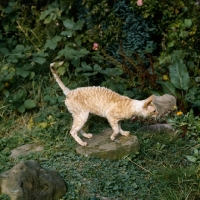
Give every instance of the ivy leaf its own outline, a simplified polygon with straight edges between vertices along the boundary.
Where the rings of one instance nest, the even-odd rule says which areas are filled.
[[[31,99],[27,100],[24,102],[24,105],[25,109],[31,109],[35,107],[36,107],[36,105],[34,101],[35,100],[29,100]]]

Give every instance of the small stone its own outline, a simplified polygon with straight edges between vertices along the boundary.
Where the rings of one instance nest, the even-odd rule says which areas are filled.
[[[143,128],[146,130],[152,132],[175,132],[174,128],[170,125],[168,124],[153,124],[155,125],[150,125]]]
[[[120,159],[129,154],[132,153],[139,151],[140,148],[138,140],[136,136],[132,135],[127,136],[123,136],[119,134],[113,142],[110,138],[110,137],[113,131],[110,128],[105,130],[100,134],[98,135],[93,135],[93,137],[89,139],[87,138],[82,138],[82,140],[88,144],[88,145],[84,147],[79,145],[78,145],[76,149],[77,153],[78,153],[85,156],[91,156],[98,157],[103,159],[116,160]]]
[[[158,112],[160,117],[167,115],[172,111],[174,110],[174,106],[176,106],[176,98],[173,96],[168,94],[164,94],[166,95],[158,96],[153,95],[153,102],[156,107],[156,108]]]
[[[142,132],[147,131],[153,134],[164,133],[168,134],[170,137],[175,138],[178,136],[176,131],[175,130],[171,125],[167,124],[153,124],[155,125],[150,125],[142,127],[140,130]]]
[[[36,144],[32,143],[34,144],[26,144],[19,147],[16,147],[18,148],[12,150],[11,153],[10,157],[14,159],[18,157],[23,155],[24,156],[32,152],[36,152],[43,151],[44,147],[40,145]]]

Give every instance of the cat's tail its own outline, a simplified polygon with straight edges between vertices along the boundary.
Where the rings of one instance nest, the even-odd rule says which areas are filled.
[[[51,71],[56,81],[62,90],[65,95],[66,97],[67,95],[70,91],[64,84],[59,77],[56,72],[54,68],[55,63],[51,63],[50,66]]]

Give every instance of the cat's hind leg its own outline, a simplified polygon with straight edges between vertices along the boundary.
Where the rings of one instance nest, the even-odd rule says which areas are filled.
[[[72,114],[73,116],[73,123],[72,127],[70,131],[70,133],[72,136],[76,141],[76,142],[82,146],[86,146],[87,144],[87,143],[82,141],[80,137],[79,138],[78,133],[82,128],[86,122],[88,118],[89,113],[85,112],[81,112],[83,113],[76,114]]]
[[[93,134],[89,133],[88,134],[86,133],[85,133],[82,129],[78,131],[85,137],[88,138],[92,138]]]

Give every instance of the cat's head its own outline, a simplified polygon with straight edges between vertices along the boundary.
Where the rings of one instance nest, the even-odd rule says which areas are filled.
[[[155,105],[154,106],[153,99],[153,95],[148,98],[144,100],[143,101],[142,112],[142,116],[146,118],[147,117],[156,117],[158,116],[158,112]]]

